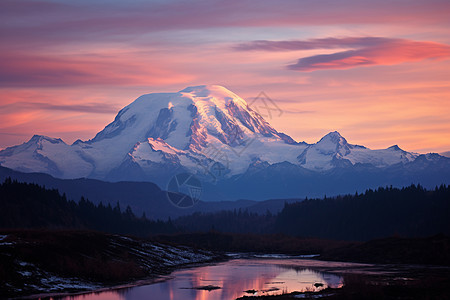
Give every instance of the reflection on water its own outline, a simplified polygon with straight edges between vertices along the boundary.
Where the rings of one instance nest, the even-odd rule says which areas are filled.
[[[233,299],[250,294],[243,292],[249,290],[257,290],[257,295],[270,295],[296,291],[316,291],[328,287],[338,288],[342,286],[342,278],[334,274],[314,271],[310,267],[315,265],[308,260],[244,259],[238,259],[218,264],[182,270],[172,273],[173,278],[167,281],[115,291],[111,291],[94,294],[90,294],[67,298],[65,299],[90,300],[110,299],[115,300],[136,300],[147,299],[170,300],[182,299],[189,300],[204,300]],[[222,288],[210,291],[193,289],[197,287],[208,285],[218,286]],[[315,287],[314,283],[322,283],[323,287]]]

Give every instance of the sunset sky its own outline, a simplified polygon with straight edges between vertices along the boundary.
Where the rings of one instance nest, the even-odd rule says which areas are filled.
[[[263,90],[284,112],[268,120],[277,130],[292,136],[296,141],[316,142],[328,132],[337,130],[351,143],[378,149],[398,144],[402,149],[421,153],[450,151],[450,1],[368,1],[364,0],[296,1],[165,1],[105,1],[80,0],[66,1],[0,0],[0,149],[25,142],[35,133],[60,138],[67,143],[91,138],[114,118],[118,110],[143,94],[155,92],[176,92],[188,86],[207,84],[221,84],[250,102]]]

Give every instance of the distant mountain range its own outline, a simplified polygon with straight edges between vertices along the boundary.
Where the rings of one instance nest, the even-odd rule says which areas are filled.
[[[8,168],[0,167],[0,182],[3,182],[7,177],[20,182],[35,183],[50,189],[57,189],[61,194],[65,193],[68,199],[78,201],[83,197],[97,205],[101,202],[105,205],[111,204],[114,208],[118,203],[123,211],[128,205],[139,218],[145,212],[146,217],[153,220],[158,219],[165,220],[169,218],[175,219],[175,218],[192,214],[197,212],[204,213],[216,212],[224,210],[237,211],[241,210],[253,213],[263,214],[269,211],[275,214],[283,209],[285,202],[290,203],[303,200],[304,199],[275,199],[264,201],[241,200],[208,202],[200,201],[193,207],[183,208],[176,207],[169,201],[166,191],[160,189],[156,184],[148,182],[106,182],[94,179],[59,179],[43,173],[22,173]]]
[[[450,157],[450,151],[447,151],[445,152],[439,154],[446,157]]]
[[[362,146],[350,144],[336,131],[326,135],[315,144],[297,142],[287,135],[276,130],[255,110],[240,97],[221,86],[197,86],[188,88],[176,93],[159,93],[143,95],[120,111],[113,122],[108,125],[92,139],[87,141],[78,140],[70,146],[59,139],[35,135],[26,143],[0,150],[0,165],[22,172],[40,172],[64,179],[87,178],[109,181],[135,181],[154,182],[164,190],[173,176],[180,173],[192,173],[203,182],[203,199],[209,201],[247,199],[293,198],[343,194],[386,185],[402,186],[417,182],[428,187],[450,182],[450,158],[435,154],[421,154],[404,151],[395,145],[386,149],[372,150]]]

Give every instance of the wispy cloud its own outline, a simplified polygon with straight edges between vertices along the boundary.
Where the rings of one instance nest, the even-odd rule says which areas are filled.
[[[347,37],[345,38],[328,38],[304,40],[278,41],[256,41],[240,44],[234,47],[235,50],[244,51],[294,51],[320,49],[350,49],[329,54],[322,54],[304,57],[300,58],[295,64],[288,65],[288,69],[299,71],[311,71],[327,69],[345,69],[362,66],[379,65],[391,65],[409,62],[420,61],[426,59],[443,59],[450,58],[450,46],[443,44],[431,42],[379,37]]]
[[[375,46],[393,39],[378,37],[346,37],[344,38],[323,38],[303,40],[277,41],[260,40],[243,43],[234,46],[234,50],[249,51],[253,50],[274,51],[292,51],[301,50],[324,49],[329,49],[347,47],[356,47],[354,48]]]
[[[17,52],[2,53],[2,58],[0,62],[0,87],[47,87],[103,85],[113,85],[130,86],[154,84],[162,84],[182,82],[190,76],[181,73],[172,71],[165,65],[154,60],[148,60],[145,55],[133,53],[115,53],[112,49],[109,54],[100,54],[84,55],[74,54],[55,57],[51,54],[33,54]]]
[[[407,22],[416,24],[431,23],[449,24],[448,12],[450,8],[450,2],[443,0],[412,0],[407,2],[383,0],[378,1],[358,0],[343,0],[338,3],[334,0],[316,1],[308,1],[286,0],[281,3],[270,0],[262,0],[257,3],[251,0],[231,1],[222,0],[178,1],[109,1],[102,4],[96,4],[89,1],[67,1],[56,3],[56,1],[2,0],[0,4],[0,18],[3,22],[0,31],[4,48],[16,43],[39,44],[43,45],[64,42],[133,41],[135,37],[154,32],[163,32],[172,30],[189,29],[252,27],[276,27],[357,24],[383,24],[390,23],[403,24]]]
[[[370,147],[387,147],[384,142],[387,137],[411,150],[426,146],[432,150],[449,151],[449,94],[450,59],[436,63],[431,60],[448,58],[450,0],[341,0],[310,0],[256,1],[198,0],[194,1],[176,0],[100,1],[78,0],[0,0],[0,147],[22,143],[24,138],[3,133],[32,135],[38,133],[70,140],[91,138],[114,117],[116,108],[122,107],[143,93],[177,91],[189,85],[222,84],[245,98],[257,95],[262,89],[275,98],[286,114],[273,122],[277,129],[293,135],[299,140],[314,142],[327,131],[348,129],[349,138],[358,134],[362,143]],[[400,120],[400,112],[413,116],[432,115],[441,125],[441,130],[429,126],[429,121],[401,120],[402,126],[411,125],[411,136],[401,132],[386,133],[380,130],[391,126],[388,121]],[[375,133],[364,131],[364,123],[377,124],[379,144],[373,144]],[[437,137],[427,143],[419,139],[423,127]],[[305,72],[310,71],[353,68],[344,72]],[[356,67],[392,64],[389,68]],[[240,44],[233,48],[229,46],[258,39],[270,40]],[[358,121],[362,122],[351,128],[349,123]],[[413,66],[401,63],[419,61]],[[393,108],[387,106],[392,103],[399,104]]]
[[[42,102],[19,102],[14,104],[14,106],[27,109],[51,110],[56,111],[82,112],[90,113],[105,114],[110,114],[117,113],[120,108],[102,103],[96,103],[74,104],[54,104]]]

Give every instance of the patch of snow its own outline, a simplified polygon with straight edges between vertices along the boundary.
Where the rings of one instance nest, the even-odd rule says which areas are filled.
[[[366,163],[371,164],[377,167],[383,167],[391,165],[398,163],[406,163],[414,160],[417,156],[417,154],[407,152],[400,149],[390,148],[377,150],[365,149],[361,149],[352,149],[350,154],[345,157],[350,160],[353,164],[358,163]]]
[[[296,257],[303,258],[313,258],[318,257],[321,255],[319,254],[313,254],[309,255],[299,255]]]
[[[23,276],[30,276],[33,274],[31,272],[27,271],[17,271],[17,273],[21,274]]]
[[[67,289],[88,290],[92,290],[100,287],[99,285],[91,283],[87,283],[75,278],[65,278],[53,275],[42,279],[41,280],[42,287],[35,287],[41,290],[48,290],[53,292],[58,291],[62,291]]]
[[[300,294],[292,296],[295,298],[304,299],[317,299],[325,297],[328,297],[334,295],[334,293],[329,293],[325,294],[326,293],[322,294]]]

